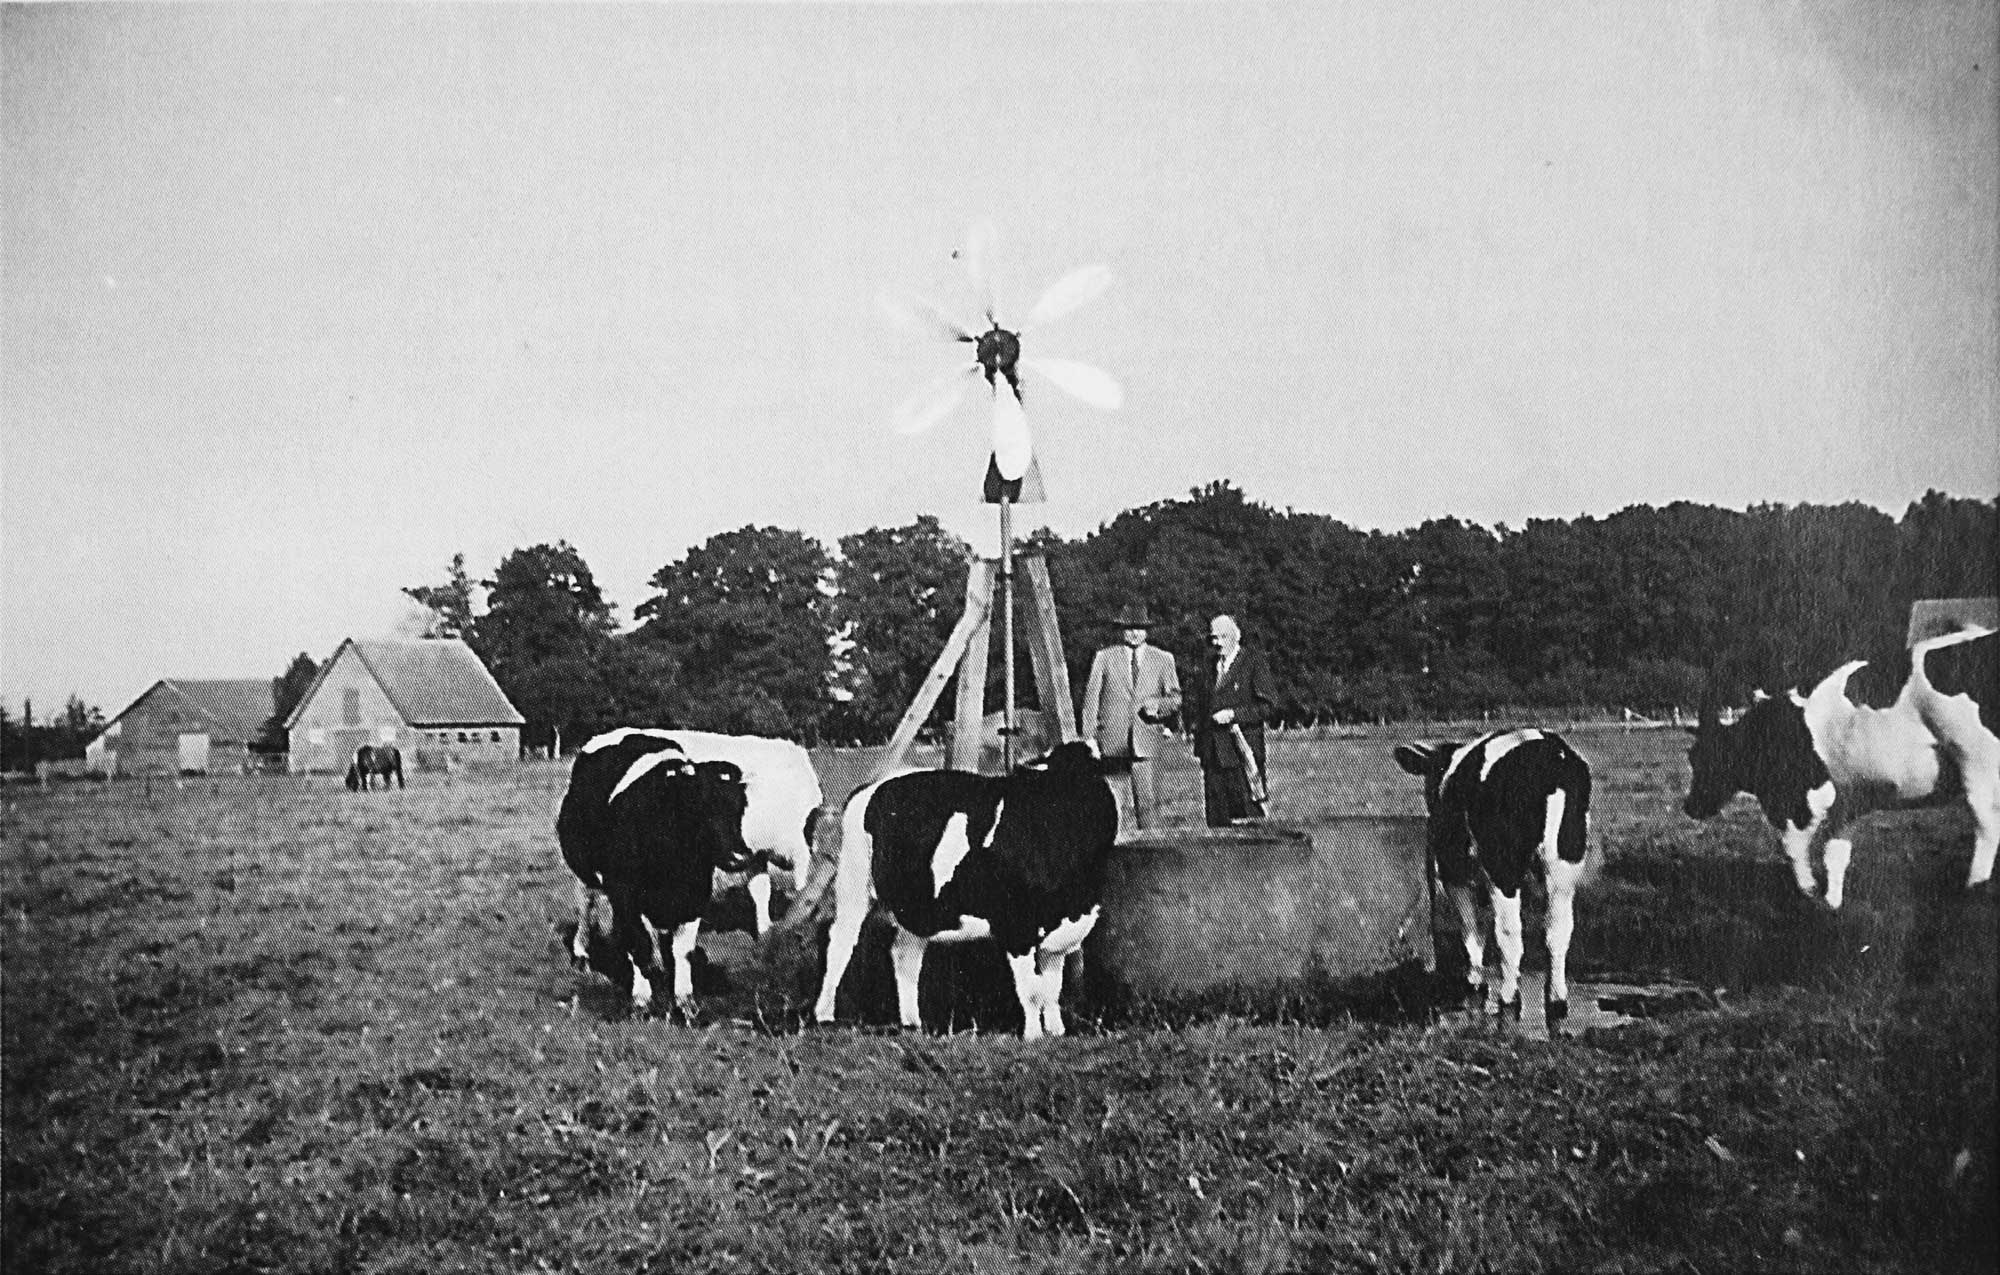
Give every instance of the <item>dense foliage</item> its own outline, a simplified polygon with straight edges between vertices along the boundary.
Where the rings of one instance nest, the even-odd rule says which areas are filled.
[[[1712,671],[1726,700],[1807,684],[1851,657],[1870,660],[1853,690],[1880,703],[1905,676],[1904,633],[1915,598],[2000,595],[2000,503],[1928,493],[1896,518],[1867,505],[1757,505],[1742,512],[1688,502],[1490,528],[1447,517],[1394,533],[1356,529],[1326,515],[1270,508],[1224,480],[1124,513],[1075,541],[1039,530],[1022,544],[1048,561],[1073,684],[1079,684],[1094,648],[1116,638],[1107,618],[1127,602],[1145,602],[1159,622],[1152,637],[1193,671],[1209,616],[1229,610],[1269,655],[1285,696],[1284,717],[1299,724],[1566,712],[1631,712],[1656,718],[1696,706]],[[433,613],[427,635],[465,637],[529,720],[526,743],[559,748],[613,724],[651,723],[790,736],[810,742],[880,742],[894,729],[961,613],[970,549],[927,514],[908,525],[843,535],[835,552],[796,530],[750,526],[718,535],[659,568],[625,632],[578,550],[564,542],[518,549],[476,582],[455,555],[442,582],[402,590]],[[103,713],[78,703],[53,723],[0,719],[8,768],[79,754]],[[1934,658],[1933,675],[1992,691],[1992,642]],[[279,680],[281,693],[299,693],[311,677],[296,658]],[[952,702],[949,687],[930,723],[936,727]]]
[[[1897,519],[1867,505],[1760,505],[1741,512],[1687,502],[1493,529],[1447,517],[1394,533],[1359,530],[1325,515],[1269,508],[1225,481],[1126,512],[1077,541],[1040,530],[1022,544],[1049,562],[1073,682],[1113,632],[1107,618],[1128,601],[1145,602],[1159,621],[1152,640],[1181,655],[1190,674],[1210,615],[1234,612],[1280,674],[1288,721],[1316,723],[1559,711],[1665,715],[1694,708],[1712,674],[1725,698],[1807,684],[1850,657],[1872,661],[1854,686],[1866,698],[1887,695],[1905,674],[1904,634],[1913,599],[2000,594],[2000,504],[1928,493]],[[837,556],[797,530],[749,527],[719,535],[656,572],[636,629],[619,635],[582,559],[567,545],[518,550],[490,583],[486,613],[474,616],[460,558],[444,585],[404,590],[439,611],[439,630],[464,632],[535,727],[571,738],[612,723],[644,721],[842,741],[879,742],[893,729],[959,616],[970,550],[927,515],[910,525],[843,536]],[[1989,653],[1972,662],[1974,680],[1992,680]]]
[[[25,703],[19,717],[0,706],[0,767],[7,771],[32,772],[40,762],[83,757],[85,745],[105,727],[106,720],[102,710],[86,704],[79,696],[71,695],[58,716],[45,720],[38,719],[32,700]]]

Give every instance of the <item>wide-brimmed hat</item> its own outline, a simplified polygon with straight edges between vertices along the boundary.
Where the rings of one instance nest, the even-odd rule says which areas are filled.
[[[1142,628],[1149,629],[1154,626],[1145,603],[1133,604],[1127,603],[1111,620],[1112,626],[1120,628]]]

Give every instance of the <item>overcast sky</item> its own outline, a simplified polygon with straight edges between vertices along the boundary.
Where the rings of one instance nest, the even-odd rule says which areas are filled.
[[[406,621],[401,586],[439,582],[454,551],[480,577],[512,549],[567,538],[628,619],[653,572],[716,533],[751,524],[797,528],[823,540],[929,513],[990,546],[994,513],[974,503],[991,433],[979,403],[915,439],[889,431],[895,405],[964,353],[886,326],[874,299],[902,288],[971,318],[974,297],[952,253],[975,218],[992,219],[1001,317],[1017,317],[1069,267],[1102,261],[1117,280],[1103,298],[1029,338],[1029,350],[1098,364],[1126,386],[1124,409],[1108,415],[1046,393],[1028,402],[1050,500],[1023,520],[1080,536],[1121,511],[1226,477],[1255,499],[1393,531],[1447,513],[1486,524],[1608,513],[1632,504],[1866,501],[1897,515],[1928,488],[1986,499],[2000,492],[1997,6],[1963,3],[1366,3],[1277,5],[7,6],[0,18],[5,258],[0,261],[0,700],[53,712],[72,691],[113,714],[158,677],[260,677]]]

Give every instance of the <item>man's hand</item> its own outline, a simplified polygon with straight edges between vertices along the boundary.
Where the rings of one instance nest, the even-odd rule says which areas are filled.
[[[1235,715],[1233,709],[1224,709],[1215,711],[1212,715],[1213,722],[1218,725],[1229,725],[1235,721]]]

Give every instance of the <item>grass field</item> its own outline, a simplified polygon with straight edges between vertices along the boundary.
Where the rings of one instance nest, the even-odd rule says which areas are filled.
[[[361,797],[324,778],[87,784],[6,793],[0,836],[4,1001],[4,1185],[0,1269],[31,1271],[1283,1271],[1288,1270],[1989,1271],[1995,1268],[1996,933],[1992,898],[1962,891],[1970,822],[1944,810],[1881,818],[1861,835],[1846,909],[1835,918],[1796,898],[1772,836],[1745,800],[1708,826],[1681,817],[1681,735],[1578,729],[1570,738],[1595,765],[1598,869],[1580,898],[1574,970],[1679,979],[1713,992],[1706,1007],[1545,1044],[1479,1022],[1344,1020],[1338,1012],[1103,1027],[1030,1047],[1002,1031],[912,1036],[865,1029],[801,1030],[814,970],[732,934],[709,941],[706,1027],[629,1020],[609,987],[571,972],[557,944],[571,894],[550,830],[567,769],[551,765]],[[1416,784],[1392,767],[1388,738],[1276,740],[1271,754],[1276,815],[1418,809]],[[1196,777],[1176,768],[1163,777],[1170,822],[1198,821]],[[858,778],[866,759],[827,758],[829,793]]]

